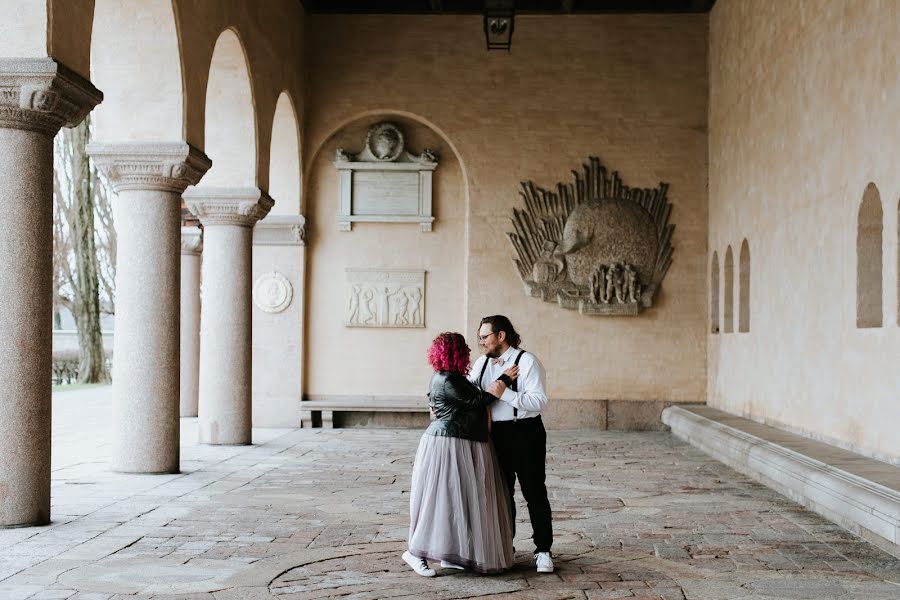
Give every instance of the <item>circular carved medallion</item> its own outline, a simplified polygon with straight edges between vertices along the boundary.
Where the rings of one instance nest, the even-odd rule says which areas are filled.
[[[404,136],[398,127],[392,123],[388,122],[383,122],[373,125],[368,131],[366,143],[370,153],[378,160],[388,162],[397,159],[404,150]]]
[[[260,276],[256,281],[253,287],[253,300],[257,307],[267,313],[278,313],[284,311],[291,303],[293,291],[290,283],[287,278],[280,273],[276,272],[271,272]]]

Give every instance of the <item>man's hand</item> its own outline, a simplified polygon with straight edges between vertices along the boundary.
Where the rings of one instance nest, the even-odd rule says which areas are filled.
[[[488,385],[486,391],[497,398],[500,398],[506,389],[508,387],[501,381],[497,380]]]

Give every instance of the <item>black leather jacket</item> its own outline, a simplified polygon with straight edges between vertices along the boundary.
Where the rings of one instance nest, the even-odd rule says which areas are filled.
[[[465,375],[445,371],[435,372],[432,378],[429,396],[429,404],[435,416],[435,420],[430,425],[425,433],[430,435],[454,437],[483,442],[489,439],[486,407],[497,398],[480,389],[466,379]]]

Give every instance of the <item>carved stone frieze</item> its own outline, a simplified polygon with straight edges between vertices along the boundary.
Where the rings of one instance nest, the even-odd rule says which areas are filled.
[[[264,246],[306,246],[306,221],[303,215],[270,215],[258,223],[254,229],[253,245]]]
[[[192,186],[183,193],[183,197],[190,211],[197,216],[204,226],[231,225],[246,227],[253,227],[257,221],[265,217],[274,205],[273,201],[266,192],[258,188],[209,188]]]
[[[202,230],[197,227],[181,227],[181,254],[197,255],[201,254],[203,245]]]
[[[62,126],[73,127],[82,121],[95,106],[102,101],[103,94],[86,79],[51,58],[0,58],[0,128],[20,129],[39,132],[54,136]]]
[[[334,163],[340,174],[339,227],[340,231],[350,231],[354,222],[385,222],[418,223],[422,231],[432,231],[432,175],[437,166],[437,157],[434,151],[426,148],[419,156],[406,150],[404,134],[396,124],[388,122],[379,122],[369,127],[364,148],[360,153],[353,153],[337,148]]]
[[[666,197],[668,185],[664,183],[653,189],[633,188],[623,185],[617,171],[609,174],[596,157],[591,157],[581,172],[573,171],[574,183],[558,183],[555,192],[543,189],[530,182],[523,182],[520,194],[527,208],[523,210],[514,207],[512,221],[515,232],[507,233],[517,255],[515,260],[527,294],[588,315],[637,315],[643,309],[651,306],[672,261],[671,236],[675,226],[667,223],[672,207]]]
[[[183,142],[173,143],[129,143],[109,144],[95,143],[89,144],[87,150],[98,166],[108,178],[116,191],[131,190],[154,190],[174,192],[180,194],[190,185],[196,185],[211,166],[211,161],[205,154],[192,146]]]
[[[424,270],[406,269],[347,269],[347,286],[348,298],[345,324],[349,327],[404,328],[425,327],[424,313],[425,303]]]
[[[261,310],[267,313],[273,314],[285,311],[292,301],[293,289],[289,280],[281,273],[275,271],[259,276],[253,286],[253,299],[256,306]]]

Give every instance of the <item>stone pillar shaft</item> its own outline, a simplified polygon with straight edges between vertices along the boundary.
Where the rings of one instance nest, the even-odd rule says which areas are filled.
[[[0,396],[0,526],[36,525],[49,523],[50,517],[52,301],[52,250],[53,137],[61,127],[77,125],[102,98],[102,94],[87,81],[50,59],[0,59],[0,214],[4,215],[0,229]]]
[[[180,416],[185,417],[198,417],[200,340],[200,293],[201,271],[202,233],[198,227],[181,227],[181,331]]]
[[[180,404],[180,194],[189,185],[197,182],[211,164],[203,154],[182,142],[166,143],[92,144],[89,150],[97,164],[106,174],[118,193],[115,209],[117,230],[116,315],[113,361],[113,470],[134,473],[175,473],[179,471]]]
[[[265,192],[254,188],[248,189],[193,188],[185,193],[185,199],[190,209],[200,220],[204,227],[204,246],[202,266],[200,373],[199,392],[200,442],[205,444],[238,445],[251,443],[252,358],[252,229],[254,224],[268,213],[274,203]]]

